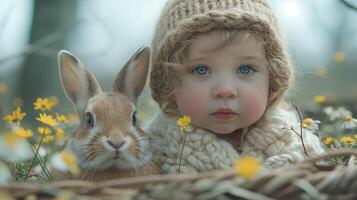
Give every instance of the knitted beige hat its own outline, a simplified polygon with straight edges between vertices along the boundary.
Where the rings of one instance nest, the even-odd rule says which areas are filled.
[[[150,79],[150,83],[153,99],[158,102],[163,111],[167,114],[173,114],[172,110],[177,109],[172,92],[175,87],[174,82],[175,72],[171,67],[167,67],[165,63],[172,62],[173,56],[182,46],[184,41],[191,39],[195,35],[205,33],[215,30],[238,30],[247,31],[259,37],[263,41],[270,74],[270,89],[268,107],[277,104],[285,94],[292,79],[292,68],[287,55],[283,48],[277,24],[277,21],[271,9],[265,0],[168,0],[157,23],[152,44],[152,69]]]

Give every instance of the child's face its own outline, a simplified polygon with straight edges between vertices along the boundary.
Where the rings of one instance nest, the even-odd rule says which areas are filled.
[[[227,134],[257,122],[262,116],[266,108],[267,104],[269,89],[269,74],[267,66],[267,62],[262,44],[252,35],[245,37],[238,37],[225,44],[222,35],[217,32],[212,32],[194,40],[192,44],[188,46],[185,52],[186,61],[183,64],[187,66],[186,70],[180,71],[178,75],[181,83],[177,88],[175,95],[178,108],[181,114],[191,116],[193,125],[209,130],[218,134]]]

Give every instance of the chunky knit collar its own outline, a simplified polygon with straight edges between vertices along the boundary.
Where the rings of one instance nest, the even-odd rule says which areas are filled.
[[[297,131],[299,127],[299,122],[296,115],[293,111],[280,107],[265,113],[265,120],[258,123],[244,134],[243,140],[239,147],[231,145],[235,143],[226,138],[202,129],[193,127],[192,132],[186,134],[186,139],[181,162],[181,172],[196,172],[214,169],[221,169],[230,168],[235,160],[241,155],[247,155],[255,157],[269,167],[274,168],[298,162],[305,159],[305,154],[301,144],[301,140],[294,133],[283,128],[295,127]],[[152,148],[154,152],[154,159],[159,162],[162,170],[166,173],[173,173],[177,172],[180,154],[185,134],[180,129],[176,124],[177,117],[170,117],[160,113],[156,117],[147,129],[150,139]],[[318,138],[310,131],[304,129],[304,136],[306,149],[311,156],[318,155],[324,151]]]

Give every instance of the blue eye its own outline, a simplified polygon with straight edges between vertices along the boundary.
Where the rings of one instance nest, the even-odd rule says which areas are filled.
[[[209,70],[207,66],[203,65],[199,65],[195,67],[192,71],[194,74],[199,75],[205,75],[209,73]]]
[[[240,67],[239,66],[238,73],[248,75],[246,74],[250,74],[252,71],[256,72],[256,70],[252,67],[249,65],[244,65]]]

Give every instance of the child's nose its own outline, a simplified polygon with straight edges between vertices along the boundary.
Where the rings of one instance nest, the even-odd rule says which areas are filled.
[[[225,83],[227,84],[222,84],[216,87],[213,92],[215,98],[219,98],[230,99],[235,98],[237,96],[237,92],[232,85]]]

